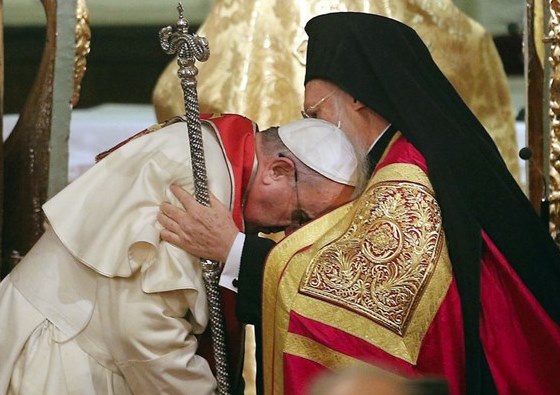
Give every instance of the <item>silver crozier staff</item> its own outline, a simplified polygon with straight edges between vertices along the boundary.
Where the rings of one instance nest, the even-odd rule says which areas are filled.
[[[198,202],[207,206],[209,205],[209,198],[199,110],[196,77],[198,70],[194,65],[195,59],[202,62],[207,60],[210,54],[207,40],[194,34],[189,34],[188,22],[183,18],[183,8],[180,2],[177,7],[179,14],[175,32],[171,26],[163,27],[159,33],[161,46],[166,54],[177,54],[177,61],[179,66],[178,75],[183,89],[194,181],[195,197]],[[219,262],[201,259],[203,276],[206,288],[209,306],[211,335],[215,360],[218,391],[219,395],[229,395],[229,385],[224,328],[220,296],[218,288],[219,276]]]

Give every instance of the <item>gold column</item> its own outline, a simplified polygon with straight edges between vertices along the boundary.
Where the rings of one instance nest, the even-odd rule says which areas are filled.
[[[543,112],[544,50],[542,40],[544,31],[542,21],[543,8],[541,0],[527,0],[526,17],[526,26],[524,40],[524,50],[526,93],[527,98],[526,105],[526,127],[527,145],[532,151],[532,155],[528,163],[528,180],[529,198],[535,210],[539,211],[540,202],[543,196],[544,177],[542,175],[543,153],[543,139],[544,121]]]
[[[70,124],[71,108],[77,101],[80,81],[85,69],[84,59],[89,51],[89,29],[83,28],[87,23],[87,11],[85,7],[85,0],[71,0],[41,0],[46,15],[46,38],[42,58],[36,78],[22,109],[17,123],[4,145],[4,182],[2,258],[2,274],[6,274],[29,250],[42,234],[44,218],[41,207],[46,200],[65,186],[67,182],[68,150],[68,139]],[[76,37],[76,33],[85,34],[85,37]]]
[[[560,0],[549,0],[549,18],[548,23],[547,36],[544,41],[550,45],[548,60],[549,62],[548,84],[549,88],[548,97],[548,103],[549,127],[543,140],[544,161],[543,168],[543,174],[545,178],[544,193],[550,203],[550,208],[549,212],[550,216],[549,226],[552,237],[559,240],[560,210]]]

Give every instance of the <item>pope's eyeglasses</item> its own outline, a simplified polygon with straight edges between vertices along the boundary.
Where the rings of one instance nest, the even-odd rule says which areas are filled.
[[[291,216],[291,223],[289,229],[294,230],[302,226],[311,220],[309,217],[301,207],[299,196],[298,179],[298,172],[294,162],[294,188],[296,199],[296,208],[292,211]],[[279,154],[280,157],[286,157],[285,155]]]

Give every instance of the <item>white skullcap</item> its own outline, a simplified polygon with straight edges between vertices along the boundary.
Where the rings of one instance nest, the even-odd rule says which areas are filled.
[[[307,118],[288,123],[279,127],[278,132],[280,138],[289,150],[300,160],[309,167],[324,176],[339,183],[355,186],[357,181],[357,169],[358,161],[353,147],[344,132],[334,125],[326,121],[312,118]]]

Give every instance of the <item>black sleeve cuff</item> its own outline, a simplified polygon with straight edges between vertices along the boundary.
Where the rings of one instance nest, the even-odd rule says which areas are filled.
[[[256,235],[246,235],[241,257],[241,262],[238,283],[238,295],[236,308],[238,319],[244,323],[256,325],[260,325],[261,315],[262,287],[265,260],[269,252],[276,243],[272,240],[260,237]]]

